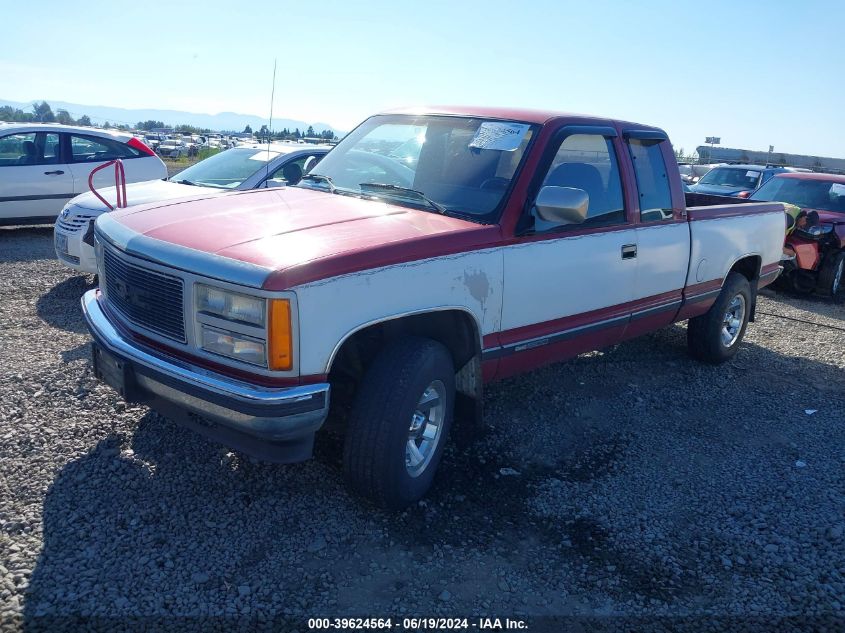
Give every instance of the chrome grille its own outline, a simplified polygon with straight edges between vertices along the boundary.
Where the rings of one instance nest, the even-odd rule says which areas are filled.
[[[107,303],[130,323],[145,328],[162,336],[181,342],[186,342],[183,310],[183,283],[180,278],[148,269],[124,260],[110,248],[106,247],[103,252],[103,262]]]
[[[58,226],[67,233],[74,233],[84,229],[87,227],[89,221],[97,217],[93,215],[73,215],[63,219],[60,215],[57,221]]]

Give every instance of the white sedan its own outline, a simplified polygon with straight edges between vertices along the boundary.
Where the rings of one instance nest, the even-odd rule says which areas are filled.
[[[118,133],[86,127],[31,123],[0,124],[0,224],[28,224],[53,222],[67,201],[88,189],[88,179],[92,170],[105,162],[118,158],[123,160],[127,183],[166,178],[167,170],[160,158],[140,140],[127,133]],[[93,179],[96,188],[114,185],[114,172],[110,167],[97,173]]]
[[[223,151],[193,165],[169,179],[138,183],[127,186],[127,203],[131,206],[194,196],[220,195],[232,190],[244,190],[275,186],[294,185],[330,150],[330,146],[279,143],[268,146],[243,146]],[[64,263],[78,272],[97,273],[93,231],[95,219],[109,209],[90,192],[81,195],[68,202],[55,223],[54,243],[57,256]],[[110,202],[115,202],[116,190],[112,187],[97,191]]]

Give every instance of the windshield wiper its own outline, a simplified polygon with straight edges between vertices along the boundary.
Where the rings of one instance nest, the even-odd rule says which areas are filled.
[[[441,214],[446,214],[448,210],[443,206],[427,197],[423,192],[413,189],[385,183],[359,183],[359,187],[364,191],[364,189],[372,189],[380,191],[393,192],[400,194],[409,194],[413,197],[424,202]]]
[[[300,180],[314,180],[327,183],[330,193],[335,193],[337,189],[330,177],[324,175],[318,174],[309,173],[302,176]]]
[[[179,179],[181,180],[177,180],[171,181],[180,184],[184,184],[192,186],[201,186],[194,182],[190,181],[186,179]]]

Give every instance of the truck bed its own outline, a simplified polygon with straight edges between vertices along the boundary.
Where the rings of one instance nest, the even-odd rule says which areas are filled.
[[[691,221],[748,215],[762,213],[784,212],[784,207],[782,203],[772,202],[757,202],[741,198],[688,192],[685,194],[688,216]]]

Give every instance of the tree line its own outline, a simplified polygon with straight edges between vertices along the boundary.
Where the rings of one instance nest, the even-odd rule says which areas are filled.
[[[31,112],[9,106],[4,106],[0,107],[0,120],[15,122],[31,122],[58,123],[70,125],[73,124],[87,126],[91,126],[92,122],[88,115],[83,115],[76,120],[65,109],[59,109],[54,113],[51,107],[45,100],[40,103],[33,103]]]
[[[280,130],[269,130],[268,125],[262,125],[258,132],[254,133],[257,138],[264,142],[271,140],[297,140],[307,138],[318,138],[329,141],[334,140],[337,138],[333,131],[327,129],[320,132],[315,131],[314,127],[309,125],[307,129],[303,131],[296,127],[292,132],[287,127]],[[251,126],[247,125],[243,132],[248,134],[253,133]]]
[[[92,121],[88,115],[83,115],[76,119],[65,109],[58,109],[54,112],[51,107],[46,101],[32,103],[31,112],[9,106],[0,106],[0,121],[57,123],[69,125],[93,126]],[[330,130],[324,130],[317,133],[311,125],[304,131],[300,131],[298,127],[292,131],[288,129],[270,131],[264,124],[256,134],[262,140],[298,140],[304,138],[321,138],[327,140],[332,140],[336,138],[334,132]],[[171,127],[160,121],[149,120],[137,122],[134,127],[121,123],[112,124],[106,120],[102,126],[105,130],[111,128],[128,131],[133,129],[137,130],[150,131],[156,129],[165,129]],[[201,134],[210,133],[214,130],[183,124],[171,128],[177,133],[184,134]],[[244,128],[244,133],[253,133],[252,127],[248,125]]]

